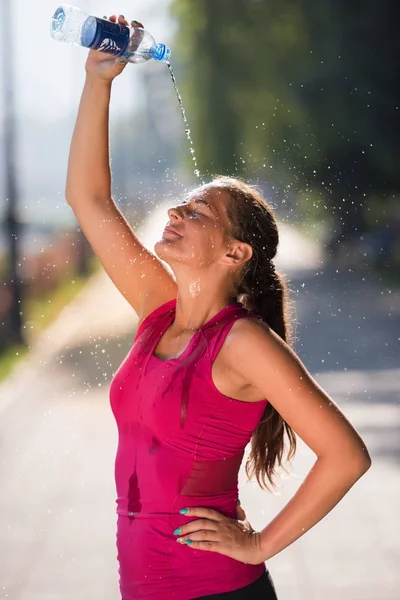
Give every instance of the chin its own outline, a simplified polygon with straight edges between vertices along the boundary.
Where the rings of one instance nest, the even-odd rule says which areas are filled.
[[[172,271],[176,266],[184,264],[188,265],[189,262],[193,262],[182,251],[177,249],[174,245],[167,240],[161,239],[155,243],[154,248],[154,252],[158,258],[168,265]]]
[[[154,247],[154,251],[158,258],[159,258],[168,264],[173,261],[177,259],[177,252],[169,242],[169,241],[164,239],[160,239],[155,243]]]

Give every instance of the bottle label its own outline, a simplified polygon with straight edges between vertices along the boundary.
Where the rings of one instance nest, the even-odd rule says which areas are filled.
[[[89,41],[89,39],[84,45],[92,49],[109,53],[115,55],[120,55],[124,53],[129,43],[130,35],[130,29],[126,26],[95,17],[95,29],[93,38]]]

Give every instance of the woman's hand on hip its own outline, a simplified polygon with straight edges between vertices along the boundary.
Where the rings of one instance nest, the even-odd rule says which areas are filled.
[[[261,545],[260,534],[254,531],[247,519],[244,510],[238,504],[237,511],[237,519],[231,519],[212,509],[197,507],[192,507],[180,512],[188,517],[199,517],[174,531],[177,536],[177,542],[195,549],[221,553],[243,563],[256,565],[264,562],[261,552]]]

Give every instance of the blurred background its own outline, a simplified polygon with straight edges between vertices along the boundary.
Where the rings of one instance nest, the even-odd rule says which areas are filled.
[[[0,188],[1,192],[0,217],[3,224],[0,235],[0,316],[2,323],[0,334],[0,349],[7,364],[11,361],[7,347],[10,342],[29,342],[38,329],[51,318],[49,311],[42,311],[49,299],[58,304],[52,293],[62,284],[66,294],[73,295],[70,283],[73,275],[85,276],[89,269],[90,253],[77,229],[73,214],[63,199],[69,145],[83,82],[86,51],[79,47],[55,42],[50,36],[50,19],[57,5],[49,0],[34,4],[21,0],[17,2],[2,2],[0,9],[3,32],[1,98]],[[117,199],[125,208],[133,203],[137,215],[143,212],[146,200],[163,197],[171,188],[171,182],[177,179],[178,156],[184,133],[175,94],[165,65],[154,64],[130,69],[117,81],[111,110],[114,190]],[[138,10],[143,20],[150,20],[153,34],[171,43],[176,25],[171,16],[168,2],[150,1],[139,3]],[[82,0],[79,6],[88,12],[102,16],[116,11],[129,13],[132,9],[127,1],[116,7],[110,3]],[[10,26],[22,16],[26,24],[20,27]]]
[[[276,211],[281,233],[277,264],[289,279],[298,321],[295,349],[311,373],[336,400],[366,440],[374,465],[329,517],[270,563],[280,599],[300,599],[395,600],[400,586],[399,466],[400,448],[400,311],[399,102],[396,86],[400,51],[394,0],[298,2],[291,0],[146,0],[110,2],[81,0],[75,4],[98,16],[120,13],[143,22],[156,39],[172,47],[172,64],[186,112],[198,166],[204,181],[216,173],[242,177],[260,186]],[[1,48],[0,83],[0,461],[0,598],[27,599],[118,598],[115,555],[112,466],[117,436],[107,402],[108,383],[128,349],[135,331],[135,317],[98,267],[64,198],[68,150],[84,78],[85,49],[53,41],[48,28],[57,3],[2,0],[0,7]],[[198,182],[175,92],[166,65],[153,62],[129,66],[114,83],[111,107],[111,149],[114,197],[150,248],[165,224],[167,203]],[[242,478],[242,494],[250,519],[260,527],[280,509],[312,464],[311,452],[301,445],[293,475],[276,495],[264,495]]]

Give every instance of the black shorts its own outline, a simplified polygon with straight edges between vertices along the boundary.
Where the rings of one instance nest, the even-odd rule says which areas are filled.
[[[271,576],[267,570],[263,575],[254,582],[242,588],[233,591],[209,595],[196,598],[192,600],[277,600],[277,597],[274,585]]]

